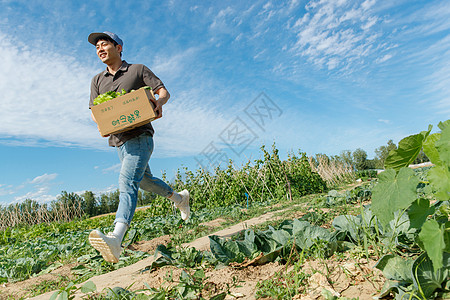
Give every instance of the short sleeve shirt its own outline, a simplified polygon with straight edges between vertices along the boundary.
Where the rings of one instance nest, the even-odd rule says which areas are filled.
[[[145,86],[150,86],[155,91],[165,87],[160,79],[147,67],[141,64],[129,64],[124,60],[119,70],[113,75],[106,70],[94,76],[91,82],[91,88],[89,108],[93,106],[93,101],[97,96],[110,91],[120,92],[123,89],[128,92],[132,90],[136,90]],[[128,140],[145,133],[153,136],[154,130],[150,122],[132,130],[116,134],[112,134],[109,138],[109,145],[115,147],[119,147]]]

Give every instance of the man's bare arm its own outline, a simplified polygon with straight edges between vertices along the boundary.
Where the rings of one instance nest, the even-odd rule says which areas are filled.
[[[167,103],[168,99],[169,101],[170,96],[169,92],[164,88],[160,88],[154,93],[156,94],[160,95],[159,96],[156,102],[156,106],[154,110],[158,118],[162,117],[162,106]]]

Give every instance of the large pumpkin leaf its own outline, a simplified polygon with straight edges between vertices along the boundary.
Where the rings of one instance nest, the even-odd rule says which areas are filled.
[[[406,209],[410,204],[416,200],[417,196],[416,189],[419,179],[414,175],[414,171],[408,168],[401,168],[397,175],[393,169],[389,169],[379,174],[379,182],[374,188],[372,194],[372,212],[375,214],[382,224],[388,224],[394,217],[394,212],[400,209]]]
[[[440,226],[435,220],[427,220],[422,227],[419,237],[422,242],[425,249],[427,253],[433,264],[435,271],[436,271],[443,266],[443,252],[445,248],[445,242],[444,237],[445,225]]]
[[[436,148],[439,153],[440,160],[442,161],[444,166],[448,166],[450,163],[450,126],[447,126],[442,130],[440,139],[435,142],[435,144]]]
[[[436,141],[438,141],[441,137],[441,133],[435,133],[433,134],[428,136],[426,140],[423,144],[423,148],[424,152],[430,160],[432,163],[437,165],[441,164],[441,161],[439,157],[439,153],[435,145]]]
[[[421,254],[414,262],[412,269],[413,273],[413,280],[415,288],[420,292],[425,299],[430,299],[433,294],[437,289],[441,289],[444,282],[447,281],[450,274],[450,254],[444,252],[443,257],[443,267],[435,271],[433,267],[432,263],[426,253]]]
[[[436,166],[429,170],[427,175],[431,185],[436,192],[436,196],[438,199],[443,201],[450,200],[450,172],[448,166]]]
[[[415,201],[412,204],[408,211],[408,213],[410,221],[410,226],[413,228],[417,228],[417,229],[421,228],[423,224],[426,220],[428,216],[433,214],[435,211],[435,207],[433,206],[430,207],[430,202],[428,199],[420,198]]]
[[[413,162],[420,152],[426,139],[431,131],[433,125],[429,125],[428,131],[424,131],[418,134],[413,135],[403,138],[399,143],[398,149],[392,150],[391,151],[385,161],[385,169],[393,169],[397,171],[401,169],[402,167],[406,167]]]

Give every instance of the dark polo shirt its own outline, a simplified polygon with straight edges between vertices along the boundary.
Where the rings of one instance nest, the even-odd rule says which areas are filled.
[[[121,92],[123,88],[127,92],[138,89],[145,86],[150,86],[155,92],[164,86],[161,80],[148,68],[144,65],[140,64],[129,64],[125,61],[123,61],[122,65],[115,75],[113,75],[106,70],[94,76],[91,82],[91,89],[89,107],[93,107],[93,100],[99,95],[111,91]],[[153,136],[154,130],[150,122],[144,125],[122,133],[114,134],[109,137],[109,145],[115,147],[119,147],[128,140],[145,133]]]

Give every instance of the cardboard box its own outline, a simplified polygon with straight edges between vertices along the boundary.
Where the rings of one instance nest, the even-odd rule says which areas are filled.
[[[152,90],[141,88],[141,89],[131,92],[108,101],[91,107],[91,110],[96,120],[101,135],[106,136],[112,134],[130,130],[150,122],[157,118],[154,111],[155,103],[155,98]]]

